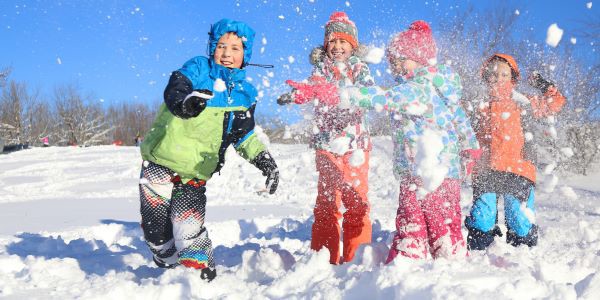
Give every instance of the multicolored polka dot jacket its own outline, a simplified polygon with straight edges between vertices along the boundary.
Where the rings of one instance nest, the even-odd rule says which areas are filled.
[[[476,137],[463,108],[461,107],[462,87],[459,75],[446,65],[437,65],[420,68],[398,80],[398,84],[386,90],[376,87],[365,87],[349,92],[349,101],[360,107],[374,109],[378,111],[384,110],[391,113],[392,133],[394,144],[394,172],[398,177],[409,176],[420,176],[424,170],[419,170],[419,141],[423,152],[427,152],[431,140],[424,139],[424,131],[435,132],[435,136],[441,143],[437,155],[438,163],[446,167],[448,171],[444,178],[461,178],[460,151],[467,149],[479,149]]]

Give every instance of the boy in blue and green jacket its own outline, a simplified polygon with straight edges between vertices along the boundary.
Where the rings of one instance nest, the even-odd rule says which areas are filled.
[[[140,190],[142,225],[146,241],[154,255],[154,262],[161,267],[173,267],[179,265],[200,269],[202,279],[212,280],[216,275],[211,243],[204,225],[206,203],[205,182],[223,167],[226,150],[231,144],[239,154],[258,168],[267,178],[266,185],[271,195],[275,192],[278,182],[278,170],[275,162],[254,132],[254,112],[256,104],[257,90],[246,80],[245,67],[250,61],[255,32],[244,23],[223,18],[211,27],[209,34],[209,57],[198,56],[189,60],[178,70],[172,73],[164,94],[165,103],[160,107],[157,117],[141,146],[141,151],[144,162],[141,173]]]

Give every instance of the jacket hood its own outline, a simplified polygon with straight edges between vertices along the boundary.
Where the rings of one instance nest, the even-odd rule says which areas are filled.
[[[517,64],[515,59],[511,55],[499,53],[495,53],[486,60],[483,64],[481,70],[481,76],[483,79],[485,70],[490,62],[496,58],[499,58],[507,62],[510,67],[515,74],[516,76],[515,81],[518,81],[520,78],[520,72]]]
[[[242,67],[245,67],[250,61],[252,54],[252,48],[255,35],[255,31],[245,23],[228,19],[223,19],[212,25],[209,34],[209,55],[212,60],[218,41],[221,37],[228,32],[232,32],[242,39],[242,42],[244,50],[244,59]]]

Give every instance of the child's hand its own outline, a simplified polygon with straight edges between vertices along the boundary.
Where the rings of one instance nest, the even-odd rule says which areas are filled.
[[[213,93],[209,90],[203,89],[201,90],[194,90],[193,92],[186,96],[182,104],[182,110],[184,118],[190,118],[198,116],[206,107],[206,103],[209,99],[213,98]]]
[[[277,104],[282,105],[287,105],[293,102],[294,100],[293,93],[294,93],[293,91],[289,93],[285,93],[279,96],[277,100]]]
[[[539,72],[535,71],[534,70],[528,78],[528,83],[533,87],[538,89],[542,91],[542,93],[546,93],[549,87],[554,85],[553,83],[543,78]]]
[[[298,104],[303,104],[308,102],[314,99],[315,95],[315,90],[313,86],[309,84],[305,83],[297,82],[290,80],[286,80],[286,84],[290,85],[294,89],[293,96],[293,101]]]
[[[258,168],[258,169],[262,171],[263,176],[266,176],[267,178],[265,183],[266,187],[270,194],[274,194],[277,188],[279,180],[279,174],[277,166],[273,158],[267,151],[263,151],[257,155],[257,157],[250,162]]]

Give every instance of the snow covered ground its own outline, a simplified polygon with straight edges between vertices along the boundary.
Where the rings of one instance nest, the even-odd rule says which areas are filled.
[[[84,148],[35,148],[0,156],[0,299],[199,299],[206,298],[253,299],[301,298],[320,299],[533,299],[599,299],[600,288],[600,174],[581,177],[559,175],[568,185],[560,182],[552,193],[538,192],[538,223],[541,227],[539,246],[533,249],[509,247],[500,237],[487,252],[472,252],[468,258],[453,260],[412,260],[398,257],[391,265],[382,265],[394,226],[398,185],[392,175],[390,163],[391,140],[378,137],[371,160],[370,181],[374,243],[361,249],[353,262],[339,266],[330,266],[326,250],[316,253],[310,250],[310,230],[317,178],[312,151],[305,145],[270,145],[281,171],[281,183],[275,196],[262,194],[264,179],[256,169],[233,153],[228,153],[226,167],[208,183],[207,227],[215,248],[218,276],[211,284],[202,281],[197,271],[181,268],[166,270],[156,268],[143,241],[139,223],[137,184],[141,160],[137,148],[108,146]],[[463,214],[467,213],[471,200],[470,192],[465,187],[462,202]]]

